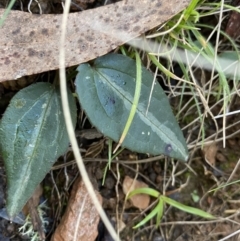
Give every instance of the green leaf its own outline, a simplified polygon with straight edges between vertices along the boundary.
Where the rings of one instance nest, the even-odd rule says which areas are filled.
[[[144,194],[157,198],[160,196],[160,193],[154,189],[147,187],[143,188],[138,188],[132,191],[128,194],[128,198],[129,198],[137,194]]]
[[[143,225],[145,224],[150,220],[156,215],[157,215],[158,211],[158,206],[156,206],[144,219],[135,226],[133,227],[134,229],[138,228]]]
[[[7,193],[7,209],[8,213],[11,218],[17,215],[21,210],[34,191],[36,187],[43,179],[57,158],[65,153],[69,145],[69,141],[61,105],[60,93],[57,88],[48,83],[37,83],[21,90],[11,100],[10,104],[5,112],[0,124],[0,150],[3,157],[7,175],[8,192]],[[76,123],[76,105],[72,95],[69,91],[69,101],[74,127]]]
[[[131,109],[135,90],[136,66],[135,61],[125,56],[116,54],[109,54],[95,60],[92,66],[89,64],[81,64],[78,68],[79,73],[76,78],[75,84],[76,84],[79,101],[93,125],[97,127],[104,135],[118,142],[123,131]],[[188,159],[188,153],[186,143],[181,130],[173,114],[167,97],[158,83],[155,84],[150,103],[148,108],[149,97],[151,93],[151,88],[153,80],[153,76],[146,68],[142,68],[142,79],[141,94],[137,109],[134,118],[127,135],[122,144],[122,146],[134,151],[141,153],[148,153],[154,155],[164,154],[171,157],[185,161]]]
[[[163,199],[160,198],[159,202],[157,206],[158,210],[156,221],[156,226],[158,227],[159,226],[163,215],[164,207],[164,203]]]
[[[197,208],[195,208],[185,205],[174,200],[165,196],[161,196],[162,200],[166,203],[185,212],[191,213],[192,214],[197,215],[204,218],[212,219],[216,218],[214,216],[204,211]]]

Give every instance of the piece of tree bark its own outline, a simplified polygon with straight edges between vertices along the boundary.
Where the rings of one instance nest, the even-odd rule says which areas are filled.
[[[160,0],[143,0],[139,1],[131,0],[124,0],[115,4],[70,14],[68,20],[67,36],[65,48],[66,54],[66,67],[76,65],[90,60],[107,53],[126,42],[139,35],[159,25],[176,14],[187,6],[190,0],[170,0],[166,1]],[[62,15],[33,15],[25,12],[15,11],[11,11],[4,24],[0,29],[0,82],[8,80],[17,79],[22,76],[34,74],[59,68],[59,42],[61,31],[61,27]],[[4,14],[4,9],[0,9],[0,16]]]

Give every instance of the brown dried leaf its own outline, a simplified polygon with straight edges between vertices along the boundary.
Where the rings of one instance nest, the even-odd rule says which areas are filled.
[[[65,47],[66,55],[66,67],[76,65],[90,60],[109,52],[118,46],[143,33],[159,25],[176,14],[187,6],[190,0],[170,0],[166,1],[156,0],[142,0],[137,2],[134,0],[125,0],[115,4],[70,14],[68,20],[67,38]],[[0,29],[0,82],[8,80],[17,79],[23,76],[42,72],[59,68],[59,42],[61,31],[60,27],[62,20],[62,15],[33,15],[25,12],[11,11],[3,26]],[[4,10],[0,9],[0,16],[3,15]]]
[[[136,180],[135,180],[128,176],[126,176],[123,182],[123,191],[125,195],[126,195],[132,191],[136,189],[141,188],[148,187],[148,185],[143,182]],[[130,199],[134,207],[136,207],[140,209],[146,209],[149,205],[150,201],[150,197],[148,195],[144,194],[137,194],[133,196]]]
[[[70,241],[74,240],[74,234],[77,227],[77,239],[75,240],[94,241],[99,233],[97,229],[99,221],[99,215],[93,203],[92,202],[87,190],[83,182],[79,178],[74,184],[68,204],[67,208],[63,217],[54,234],[51,239],[51,241]],[[102,203],[102,198],[99,193],[96,192],[99,202]],[[76,227],[79,215],[81,215],[80,221],[78,226]]]
[[[212,143],[211,145],[205,146],[204,146],[203,150],[205,159],[207,163],[208,163],[212,166],[215,166],[216,160],[216,155],[218,148],[216,144],[217,143]]]

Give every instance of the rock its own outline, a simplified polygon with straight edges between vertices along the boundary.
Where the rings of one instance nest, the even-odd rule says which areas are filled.
[[[73,187],[66,211],[60,223],[55,231],[54,235],[52,237],[51,241],[73,241],[74,239],[75,230],[77,229],[77,236],[76,240],[93,241],[95,240],[98,234],[99,215],[93,203],[92,202],[84,183],[79,178],[75,183]],[[96,194],[101,204],[102,202],[102,198],[96,190]],[[78,225],[78,221],[79,215],[81,215],[80,220]]]

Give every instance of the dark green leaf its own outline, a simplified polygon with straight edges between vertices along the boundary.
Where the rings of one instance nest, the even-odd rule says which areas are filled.
[[[9,106],[5,112],[0,125],[0,146],[6,169],[8,185],[7,200],[7,210],[10,217],[13,217],[19,213],[24,205],[33,193],[36,187],[50,170],[55,160],[67,150],[69,142],[63,115],[59,90],[50,84],[46,83],[39,83],[30,86],[18,92],[12,99]],[[76,122],[76,106],[72,94],[69,92],[69,100],[74,126]]]
[[[121,135],[127,120],[132,104],[135,88],[136,66],[135,61],[123,55],[109,54],[95,60],[93,66],[86,64],[81,64],[78,68],[79,73],[76,78],[77,94],[80,102],[91,122],[105,135],[117,142]],[[149,153],[155,155],[164,154],[174,158],[186,161],[188,157],[188,153],[186,143],[181,130],[173,114],[167,97],[158,83],[155,83],[148,111],[147,110],[149,97],[151,93],[151,88],[153,80],[153,76],[146,68],[142,68],[142,79],[141,94],[136,113],[131,126],[122,146],[134,151],[142,153]]]

